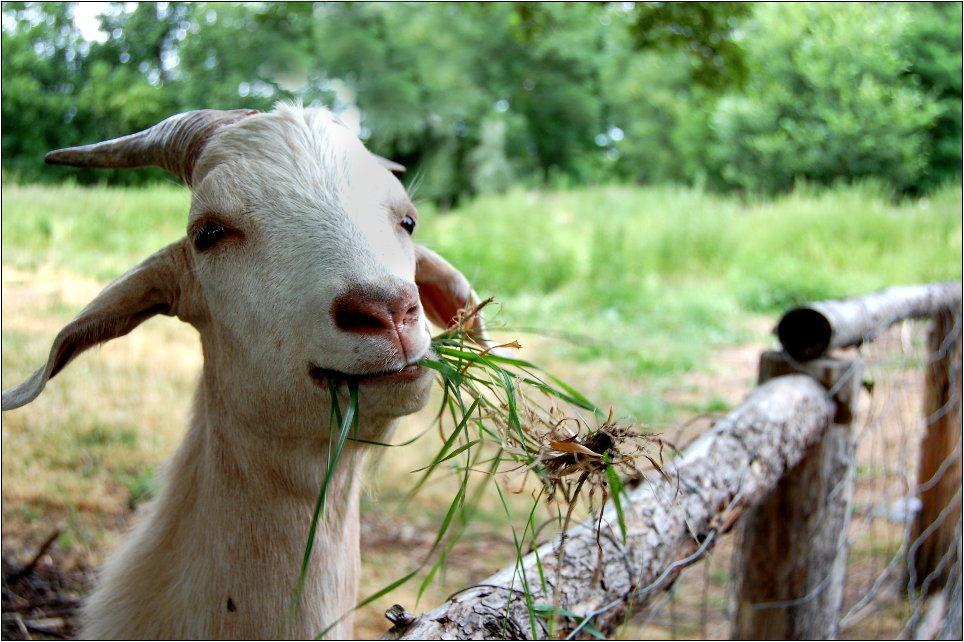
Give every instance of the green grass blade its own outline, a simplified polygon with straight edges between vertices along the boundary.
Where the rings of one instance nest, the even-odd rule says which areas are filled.
[[[390,448],[397,448],[407,446],[413,444],[424,436],[425,430],[414,437],[404,442],[395,444],[365,439],[357,437],[348,437],[347,441],[355,443]]]
[[[462,376],[459,372],[446,362],[427,359],[418,360],[418,365],[426,367],[435,370],[440,373],[445,380],[455,382],[456,385],[461,385]]]
[[[443,457],[435,459],[433,463],[421,468],[413,470],[412,472],[420,472],[426,470],[430,471],[438,465],[446,461],[451,459],[481,443],[497,443],[499,442],[489,439],[476,439],[465,444]]]
[[[409,498],[418,491],[438,465],[447,459],[446,454],[455,442],[463,433],[466,425],[472,413],[479,406],[477,400],[470,405],[469,409],[465,411],[463,415],[437,455],[433,458],[433,462],[426,467],[424,473],[414,486],[412,490],[409,494]],[[466,450],[466,445],[456,451],[457,453]]]
[[[625,489],[619,478],[614,466],[609,463],[606,467],[607,478],[616,512],[623,543],[627,541],[627,532],[622,504],[621,497],[625,491]]]
[[[410,573],[384,587],[356,604],[352,612],[356,611],[371,603],[406,583],[417,574],[418,569]],[[315,638],[316,640],[324,638],[329,631],[345,618],[349,615],[347,613],[340,618],[332,623],[318,634]]]
[[[433,552],[446,533],[459,506],[464,496],[465,490],[465,482],[466,476],[463,474],[463,482],[460,486],[444,517],[430,550],[430,554]]]
[[[365,606],[371,603],[392,591],[401,586],[413,578],[418,572],[418,568],[410,573],[384,587],[358,603],[355,608],[356,610]]]
[[[304,554],[295,591],[294,608],[298,608],[305,584],[307,573],[316,536],[318,523],[324,519],[326,513],[328,488],[336,467],[349,432],[353,427],[357,432],[358,422],[358,397],[357,384],[349,382],[349,404],[346,412],[342,416],[337,399],[337,382],[329,381],[329,389],[331,396],[331,419],[339,419],[339,429],[336,444],[333,450],[329,439],[329,452],[327,469],[314,507]]]
[[[513,539],[516,551],[515,572],[513,578],[513,585],[515,581],[515,575],[519,576],[522,586],[523,595],[527,606],[531,635],[533,640],[538,639],[538,628],[534,610],[531,608],[533,604],[532,595],[522,563],[525,556],[522,547],[526,537],[526,533],[531,530],[534,538],[534,515],[539,503],[534,502],[521,539],[518,535],[514,526],[512,526]],[[494,484],[504,511],[511,525],[511,510],[499,484]],[[537,564],[542,584],[543,591],[545,592],[545,578],[537,551]],[[508,616],[509,603],[507,607],[506,615]]]

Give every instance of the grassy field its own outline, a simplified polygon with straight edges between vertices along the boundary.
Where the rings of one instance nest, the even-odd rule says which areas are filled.
[[[483,297],[494,296],[502,307],[494,325],[531,346],[550,344],[552,355],[564,363],[592,364],[619,374],[611,380],[647,380],[655,396],[621,395],[617,389],[603,391],[603,401],[640,420],[658,422],[672,417],[675,411],[661,402],[661,387],[690,371],[705,366],[711,349],[758,338],[760,325],[746,322],[755,315],[775,315],[788,306],[802,301],[861,294],[892,285],[961,278],[961,188],[955,185],[923,200],[896,201],[886,189],[869,184],[820,192],[801,189],[777,201],[743,202],[679,187],[603,187],[573,191],[544,192],[516,190],[502,196],[479,199],[456,211],[438,213],[423,205],[418,238],[451,259],[469,277]],[[48,271],[60,278],[80,277],[106,283],[159,247],[182,235],[189,196],[185,189],[171,185],[138,190],[68,187],[59,188],[5,186],[3,197],[3,266],[25,272]]]
[[[820,192],[803,188],[776,201],[747,202],[680,188],[603,187],[551,192],[515,190],[501,196],[481,198],[453,212],[437,212],[423,204],[417,236],[465,272],[483,297],[495,296],[501,307],[491,323],[498,338],[521,340],[525,356],[572,383],[600,405],[655,429],[668,429],[696,413],[722,411],[741,397],[754,380],[752,357],[784,307],[800,301],[865,293],[891,285],[961,278],[961,188],[956,185],[922,200],[897,201],[880,186],[865,185]],[[78,359],[31,405],[2,417],[4,551],[24,552],[55,528],[64,531],[57,545],[69,557],[95,564],[130,518],[132,506],[150,492],[154,470],[182,437],[201,356],[195,331],[168,318],[155,318],[132,333]],[[173,185],[128,189],[4,185],[2,195],[3,329],[2,386],[17,384],[43,363],[55,333],[110,280],[185,231],[188,190]],[[432,446],[392,450],[381,458],[365,520],[366,576],[363,592],[370,593],[398,578],[427,545],[452,496],[443,483],[424,488],[415,506],[403,503],[421,452],[436,449],[434,430],[427,432]],[[480,510],[491,511],[468,536],[471,553],[455,553],[445,581],[422,597],[428,607],[461,585],[482,578],[512,554],[510,534],[497,528],[499,508],[494,500]],[[429,415],[408,419],[401,434],[414,435],[426,429]],[[376,634],[382,618],[373,606],[370,625],[360,633]],[[750,361],[733,356],[746,344],[752,345]],[[413,593],[390,600],[414,607]]]

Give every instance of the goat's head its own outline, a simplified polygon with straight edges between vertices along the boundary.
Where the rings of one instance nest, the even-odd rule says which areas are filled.
[[[431,378],[415,362],[429,353],[430,336],[426,318],[443,327],[476,298],[465,278],[440,256],[412,242],[418,214],[388,162],[373,155],[327,110],[281,106],[271,113],[198,111],[174,116],[137,135],[48,154],[47,162],[90,167],[162,166],[192,187],[192,200],[185,237],[155,254],[110,285],[57,336],[47,364],[24,383],[3,393],[4,410],[33,400],[51,378],[87,347],[126,333],[154,314],[173,315],[197,327],[201,334],[205,357],[205,382],[230,379],[231,386],[219,386],[217,402],[230,412],[275,412],[271,409],[250,408],[252,400],[270,399],[272,408],[301,408],[327,426],[328,380],[333,377],[358,381],[362,413],[386,418],[411,413],[424,405]],[[309,430],[307,425],[277,423],[275,430]]]

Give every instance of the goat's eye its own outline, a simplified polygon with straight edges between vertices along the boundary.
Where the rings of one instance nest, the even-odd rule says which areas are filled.
[[[202,225],[194,232],[193,243],[198,251],[203,252],[209,249],[225,236],[225,228],[217,223],[209,221]]]
[[[415,220],[411,216],[407,215],[401,219],[400,224],[402,228],[406,230],[409,235],[413,234],[416,224]]]

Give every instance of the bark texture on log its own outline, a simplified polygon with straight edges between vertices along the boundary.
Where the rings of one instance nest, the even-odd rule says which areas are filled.
[[[809,377],[797,375],[777,378],[760,387],[743,403],[664,468],[671,478],[670,482],[653,472],[623,500],[627,540],[622,542],[612,502],[605,508],[599,532],[595,516],[567,531],[563,559],[559,559],[560,538],[555,538],[513,566],[460,593],[441,606],[413,619],[403,618],[382,639],[520,639],[545,638],[549,631],[546,617],[531,615],[522,586],[528,585],[528,599],[537,606],[551,606],[556,598],[560,607],[582,618],[590,615],[596,628],[608,633],[622,622],[627,601],[639,604],[672,585],[681,570],[699,557],[693,553],[708,549],[745,509],[763,498],[789,469],[794,467],[832,421],[835,405],[821,386]],[[560,617],[558,634],[564,636],[577,623]]]
[[[892,324],[905,319],[931,317],[943,310],[960,307],[962,298],[962,285],[956,281],[923,285],[895,287],[873,294],[852,299],[820,302],[792,309],[783,316],[777,327],[777,334],[787,353],[799,360],[807,360],[819,357],[829,349],[859,345],[875,337]]]

